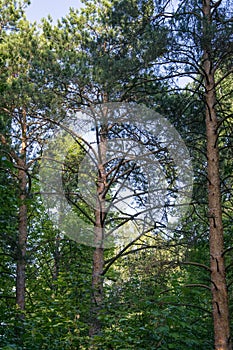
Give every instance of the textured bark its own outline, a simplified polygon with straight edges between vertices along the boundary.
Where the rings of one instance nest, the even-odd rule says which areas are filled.
[[[98,142],[98,150],[99,162],[98,171],[97,190],[97,194],[95,216],[95,226],[94,230],[95,238],[95,248],[93,256],[92,286],[92,299],[91,316],[92,320],[89,332],[90,337],[92,337],[99,334],[101,330],[101,323],[99,319],[99,316],[102,309],[103,299],[103,279],[104,257],[104,236],[105,232],[104,228],[105,212],[105,197],[106,175],[105,171],[106,151],[107,147],[106,128],[102,127]]]
[[[98,317],[99,317],[102,308],[103,300],[103,279],[102,275],[104,262],[103,257],[103,248],[96,248],[93,255],[93,262],[92,285],[92,298],[91,317],[92,319],[90,328],[89,333],[90,337],[92,337],[99,334],[101,330],[101,323]]]
[[[204,24],[204,36],[205,44],[203,62],[205,77],[206,126],[207,148],[208,189],[209,224],[209,235],[210,257],[212,302],[215,343],[215,350],[228,350],[232,349],[230,338],[229,315],[227,289],[225,267],[223,254],[224,248],[224,242],[222,216],[220,183],[219,164],[218,133],[218,123],[216,109],[215,73],[211,55],[211,43],[208,39],[208,27],[211,22],[211,8],[209,0],[203,2]]]

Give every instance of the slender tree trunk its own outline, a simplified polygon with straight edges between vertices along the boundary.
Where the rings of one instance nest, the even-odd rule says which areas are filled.
[[[97,195],[95,215],[95,226],[94,230],[95,238],[95,248],[93,256],[92,286],[92,297],[91,318],[92,320],[89,332],[90,337],[99,334],[101,330],[101,323],[99,319],[100,313],[102,309],[103,303],[103,280],[104,256],[104,240],[105,230],[104,226],[105,214],[105,195],[104,195],[106,183],[105,163],[106,159],[107,140],[106,135],[106,128],[102,126],[100,134],[101,135],[97,135],[98,143],[99,163],[98,170],[97,191]]]
[[[101,330],[101,322],[99,319],[100,313],[102,309],[103,299],[103,279],[102,275],[103,269],[103,248],[95,248],[95,250],[93,256],[93,262],[92,285],[92,296],[91,319],[92,319],[89,333],[90,337],[92,337],[99,334]]]
[[[209,236],[210,256],[212,301],[215,344],[215,350],[228,350],[232,349],[230,338],[229,313],[227,289],[225,267],[223,254],[224,248],[224,242],[222,216],[221,197],[220,185],[219,162],[218,135],[218,125],[216,107],[215,73],[211,56],[211,43],[208,39],[211,21],[211,13],[210,0],[203,0],[204,26],[204,41],[206,40],[204,51],[204,61],[203,65],[205,77],[205,92],[206,114],[207,159],[208,179],[208,195],[209,217]]]
[[[19,197],[20,201],[19,208],[19,215],[18,238],[18,254],[17,258],[16,281],[16,303],[21,311],[25,310],[25,296],[26,274],[26,254],[27,232],[27,206],[26,202],[27,188],[26,160],[27,137],[26,114],[23,110],[21,122],[21,130],[22,134],[21,147],[21,154],[19,158],[17,163],[19,169],[18,172],[19,188],[20,192]],[[23,317],[23,314],[20,316]]]

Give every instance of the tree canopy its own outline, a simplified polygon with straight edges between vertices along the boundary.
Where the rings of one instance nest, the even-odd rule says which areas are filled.
[[[85,0],[81,9],[72,9],[54,25],[51,18],[44,19],[40,25],[28,21],[24,11],[31,1],[12,1],[0,0],[0,190],[0,257],[0,345],[1,349],[120,349],[232,349],[232,271],[232,149],[232,90],[232,1],[223,1],[97,0]]]

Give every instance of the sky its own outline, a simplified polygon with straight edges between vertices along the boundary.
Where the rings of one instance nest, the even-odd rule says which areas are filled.
[[[50,14],[51,16],[54,20],[55,21],[68,13],[70,7],[79,8],[81,7],[81,1],[79,0],[31,0],[31,4],[26,10],[26,15],[28,20],[40,22],[41,18],[46,17]]]

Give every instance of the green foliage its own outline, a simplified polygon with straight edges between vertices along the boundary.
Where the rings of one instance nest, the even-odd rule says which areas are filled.
[[[30,1],[28,0],[17,1],[13,0],[1,0],[0,3],[1,12],[0,23],[0,33],[1,35],[3,30],[14,30],[16,25],[17,21],[21,19],[24,14],[24,10],[26,6],[30,4]]]
[[[165,249],[159,252],[155,250],[132,254],[118,263],[119,274],[116,283],[112,283],[108,289],[106,305],[101,319],[104,324],[103,334],[96,338],[96,344],[103,349],[149,349],[153,348],[160,349],[174,349],[178,348],[187,349],[191,348],[212,349],[213,345],[210,335],[211,329],[211,313],[209,307],[210,295],[201,290],[185,287],[184,283],[191,283],[194,278],[194,271],[187,268],[181,268],[175,264],[171,265],[173,258],[171,252]],[[199,275],[199,270],[195,276]]]
[[[44,20],[41,30],[24,20],[23,9],[30,1],[11,1],[1,0],[0,36],[0,127],[1,131],[0,156],[0,275],[1,279],[0,298],[0,347],[5,350],[74,349],[88,349],[90,345],[88,330],[91,317],[90,310],[93,249],[76,243],[66,237],[54,227],[48,217],[38,192],[39,188],[36,178],[38,164],[29,166],[32,193],[27,197],[28,215],[27,280],[26,292],[27,300],[24,322],[19,322],[15,305],[15,270],[17,250],[17,219],[19,203],[16,165],[12,158],[12,150],[18,154],[20,140],[17,125],[22,108],[26,110],[29,122],[27,130],[29,134],[28,161],[32,161],[37,155],[55,127],[51,121],[59,122],[67,115],[74,115],[83,106],[102,102],[106,99],[112,101],[119,100],[143,102],[169,118],[181,134],[190,150],[193,160],[195,180],[193,202],[187,217],[169,236],[161,229],[155,238],[148,237],[142,242],[138,242],[118,258],[107,271],[104,282],[105,303],[100,318],[103,325],[102,333],[94,338],[93,342],[96,349],[159,349],[213,349],[213,336],[211,316],[211,300],[208,288],[210,284],[208,268],[209,263],[208,242],[208,215],[206,203],[206,165],[202,98],[204,90],[202,80],[198,75],[203,47],[210,35],[215,49],[213,55],[215,62],[224,57],[224,65],[219,65],[217,73],[218,83],[217,100],[219,119],[219,134],[223,204],[223,218],[225,230],[226,255],[231,312],[233,307],[232,292],[232,157],[232,81],[230,76],[222,82],[222,78],[228,75],[231,63],[230,54],[232,50],[230,21],[224,24],[224,8],[214,12],[216,23],[208,28],[205,39],[199,35],[202,23],[198,20],[199,2],[182,2],[172,20],[160,20],[164,2],[137,0],[85,0],[85,8],[79,11],[72,10],[53,27],[50,20]],[[77,186],[77,174],[84,152],[71,147],[67,154],[64,179],[67,192]],[[196,82],[185,87],[185,91],[178,93],[170,81],[166,85],[158,81],[161,75],[169,77],[180,73],[195,77]],[[105,252],[106,267],[119,252],[112,249]],[[93,214],[88,206],[83,204],[82,208],[92,218]],[[17,339],[16,330],[21,333],[21,345]],[[159,69],[164,59],[164,70]]]
[[[123,0],[120,5],[115,1],[87,2],[86,7],[79,13],[72,10],[68,16],[59,21],[57,26],[53,28],[49,22],[44,21],[43,27],[45,38],[50,44],[50,51],[53,58],[53,65],[46,68],[46,76],[53,75],[52,69],[56,70],[57,79],[60,83],[59,89],[66,95],[72,112],[81,104],[92,102],[93,103],[100,102],[107,98],[108,100],[125,100],[129,98],[127,91],[130,90],[131,99],[134,94],[131,90],[139,89],[138,85],[143,86],[150,71],[150,79],[153,75],[150,65],[164,52],[166,45],[166,31],[159,22],[152,20],[153,14],[153,8],[150,9],[150,4],[140,4],[136,1],[130,6]],[[140,91],[140,96],[146,92],[144,87]],[[59,60],[59,65],[54,65],[55,61]]]

